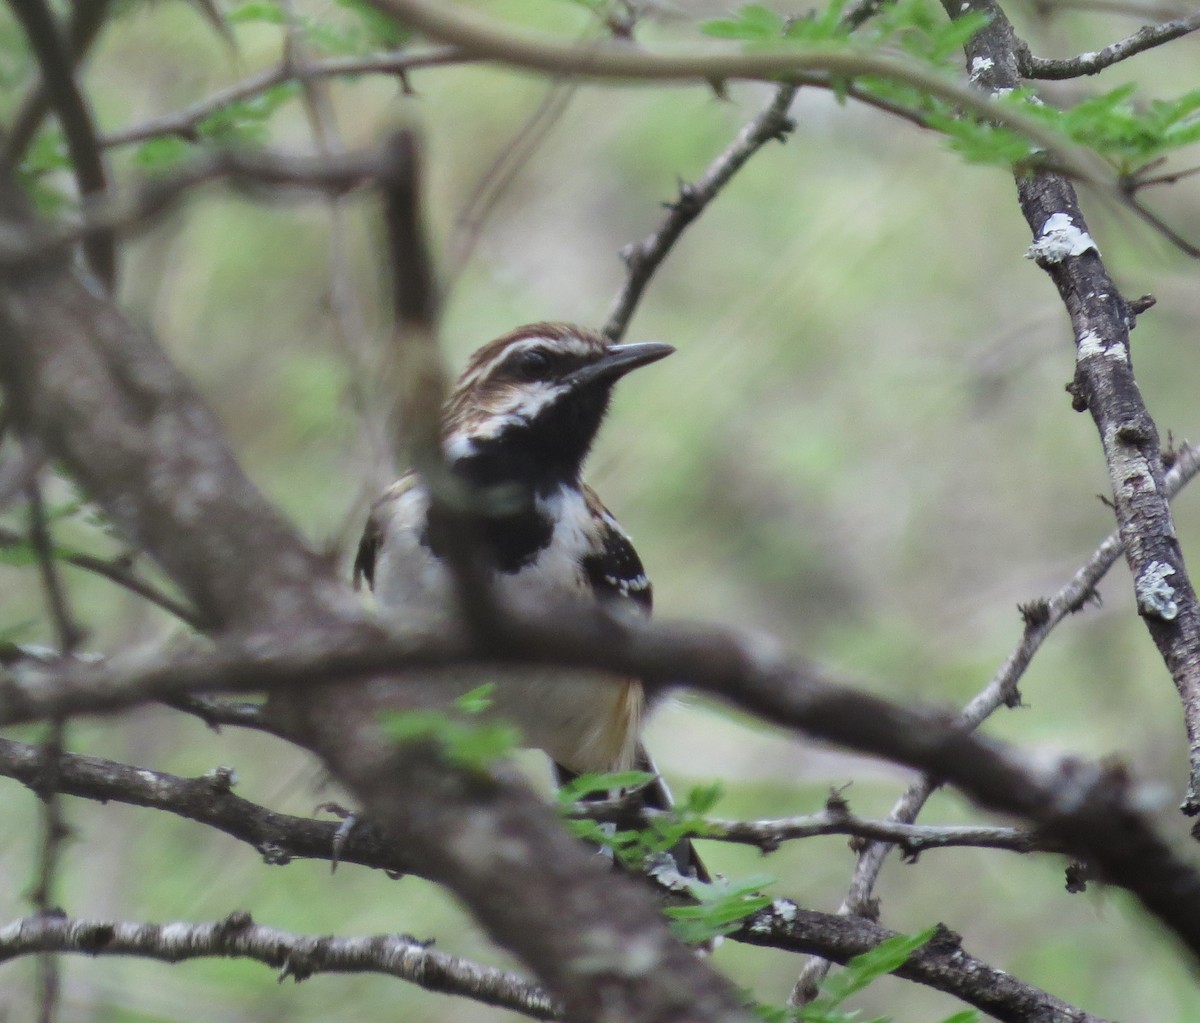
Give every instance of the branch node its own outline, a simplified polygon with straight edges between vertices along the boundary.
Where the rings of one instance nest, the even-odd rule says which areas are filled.
[[[1084,412],[1088,410],[1089,404],[1085,387],[1075,380],[1066,384],[1064,389],[1072,398],[1071,406],[1074,411],[1079,412]]]
[[[1021,616],[1027,631],[1039,628],[1047,623],[1050,619],[1050,608],[1049,601],[1041,596],[1023,604],[1018,604],[1017,609]]]
[[[225,766],[218,766],[205,773],[202,777],[214,793],[219,795],[228,794],[237,785],[239,778],[235,769]]]
[[[219,936],[223,939],[228,939],[248,929],[254,925],[254,921],[250,912],[245,910],[235,910],[217,924],[216,929]]]

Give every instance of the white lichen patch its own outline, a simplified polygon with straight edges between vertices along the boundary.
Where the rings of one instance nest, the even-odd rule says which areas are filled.
[[[1170,564],[1154,560],[1144,569],[1135,582],[1135,592],[1139,609],[1143,615],[1155,617],[1166,621],[1174,620],[1178,613],[1178,604],[1175,598],[1176,591],[1166,580],[1177,572]]]
[[[1117,362],[1128,364],[1129,360],[1127,345],[1122,340],[1107,341],[1094,331],[1087,331],[1079,339],[1077,345],[1077,361],[1099,356]]]
[[[1078,256],[1090,249],[1100,252],[1090,234],[1076,225],[1069,214],[1060,212],[1049,217],[1043,225],[1036,240],[1026,252],[1026,258],[1034,259],[1041,263],[1058,263],[1070,256]]]
[[[1140,495],[1155,492],[1157,488],[1149,464],[1137,447],[1121,442],[1119,435],[1122,427],[1114,423],[1105,430],[1104,447],[1109,460],[1109,471],[1115,497],[1120,501],[1131,501]]]
[[[789,900],[783,899],[777,899],[772,903],[771,908],[772,912],[780,919],[785,922],[790,923],[795,921],[797,914],[797,907],[795,903]]]
[[[970,80],[974,82],[983,74],[994,67],[994,62],[990,57],[982,56],[977,56],[972,60],[969,75]]]

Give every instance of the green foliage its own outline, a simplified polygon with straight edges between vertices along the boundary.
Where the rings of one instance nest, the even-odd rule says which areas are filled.
[[[133,157],[134,164],[147,173],[161,173],[177,167],[186,160],[191,150],[190,144],[184,139],[174,136],[166,136],[148,140],[137,148]]]
[[[395,49],[410,41],[412,33],[407,28],[383,14],[363,0],[337,0],[338,6],[353,15],[357,22],[356,31],[352,31],[348,37],[352,40],[357,40],[360,47]]]
[[[747,918],[770,904],[772,898],[762,893],[762,889],[774,883],[774,878],[767,875],[758,875],[735,882],[721,877],[710,883],[694,881],[689,884],[689,893],[698,901],[693,905],[667,907],[664,912],[671,919],[673,932],[684,942],[699,944],[740,929]]]
[[[520,743],[520,733],[512,724],[502,721],[482,721],[477,718],[491,706],[491,694],[494,684],[487,684],[462,695],[453,701],[453,711],[447,712],[434,710],[386,711],[380,715],[380,723],[388,737],[397,743],[428,742],[434,745],[447,762],[470,771],[484,772],[497,760],[511,753]]]
[[[238,144],[253,145],[265,143],[268,135],[268,120],[277,109],[300,92],[300,84],[295,82],[287,82],[272,87],[249,99],[233,103],[214,112],[197,125],[197,132],[202,138],[221,144]]]
[[[55,172],[70,170],[71,164],[64,136],[58,128],[43,130],[35,137],[18,169],[18,179],[39,212],[48,215],[59,213],[67,206],[70,200],[66,191],[56,185],[52,179]]]
[[[823,9],[804,19],[788,20],[759,3],[744,6],[733,17],[706,22],[701,28],[707,35],[743,41],[751,49],[768,45],[777,49],[797,44],[839,46],[849,50],[893,51],[904,54],[926,69],[961,77],[962,48],[988,22],[987,15],[978,12],[950,21],[932,0],[900,0],[885,7],[852,37],[841,25],[842,0],[833,0]],[[1042,122],[1052,132],[1096,152],[1123,175],[1132,175],[1173,149],[1200,142],[1200,89],[1191,90],[1176,98],[1134,102],[1136,86],[1130,83],[1062,110],[1040,102],[1032,89],[1019,89],[996,100]],[[1043,156],[1043,149],[1009,126],[965,114],[951,104],[901,80],[862,76],[854,80],[860,90],[910,114],[945,136],[951,149],[970,162],[1017,168]]]
[[[803,18],[784,18],[772,9],[759,4],[744,5],[733,17],[706,22],[700,28],[705,34],[720,38],[741,40],[749,44],[808,43],[823,43],[837,39],[848,38],[848,32],[842,23],[842,13],[847,0],[832,0],[824,10],[811,12]]]

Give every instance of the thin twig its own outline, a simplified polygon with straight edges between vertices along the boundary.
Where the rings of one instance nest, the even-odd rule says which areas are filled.
[[[105,559],[75,551],[54,551],[55,557],[63,563],[100,576],[130,591],[168,612],[198,631],[203,631],[205,627],[204,621],[195,609],[168,595],[140,577],[133,570],[129,556],[121,556],[111,559]],[[0,526],[0,549],[22,546],[26,541],[18,532]]]
[[[776,851],[784,842],[822,836],[843,835],[858,839],[887,842],[900,847],[906,859],[914,862],[920,853],[930,849],[958,847],[990,848],[1022,853],[1063,851],[1060,843],[1026,829],[985,825],[923,825],[907,824],[888,819],[865,818],[851,812],[843,801],[832,801],[821,813],[781,818],[745,821],[703,817],[690,819],[695,837],[707,840],[754,846],[764,853]],[[671,811],[656,810],[633,804],[630,799],[619,799],[577,803],[567,810],[568,817],[615,823],[628,827],[644,827],[677,819]]]
[[[575,93],[576,86],[555,78],[548,84],[545,94],[531,115],[504,146],[479,178],[474,189],[455,218],[453,232],[448,248],[447,289],[451,288],[471,256],[484,224],[505,192],[564,113]]]
[[[1047,637],[1067,615],[1078,612],[1095,596],[1096,587],[1123,551],[1119,531],[1114,531],[1100,544],[1066,584],[1047,600],[1035,600],[1021,608],[1025,626],[1021,639],[986,686],[967,703],[957,718],[962,726],[973,730],[1001,706],[1020,706],[1019,681]],[[841,915],[863,915],[872,907],[874,888],[893,843],[876,840],[860,851],[847,894],[837,911]],[[888,820],[899,825],[912,825],[939,783],[927,775],[908,788],[889,812]],[[1200,472],[1200,445],[1180,448],[1165,481],[1168,497],[1173,497]],[[793,1005],[809,1001],[820,979],[828,970],[828,961],[816,958],[805,964],[789,998]]]
[[[40,487],[36,478],[29,480],[26,492],[29,506],[29,530],[30,542],[36,557],[44,594],[61,656],[69,657],[86,636],[85,630],[75,621],[69,606],[65,589],[58,571],[53,543],[50,534]]]
[[[328,78],[351,78],[359,75],[374,74],[396,77],[419,68],[468,63],[474,60],[454,47],[431,47],[423,50],[404,50],[366,57],[345,57],[327,58],[300,63],[284,63],[249,76],[190,106],[127,128],[102,135],[100,145],[105,148],[127,146],[166,136],[197,140],[199,126],[212,115],[233,104],[251,99],[279,85],[290,82]]]
[[[732,144],[709,165],[694,185],[681,185],[677,200],[669,204],[667,215],[657,229],[641,242],[626,248],[622,253],[627,269],[626,279],[612,305],[602,333],[614,341],[620,339],[626,331],[635,308],[652,276],[688,225],[692,223],[735,174],[770,140],[784,140],[795,126],[787,114],[798,88],[790,84],[779,87],[770,103],[740,131]]]
[[[169,210],[198,185],[225,178],[245,187],[270,187],[274,197],[282,190],[297,189],[338,194],[372,183],[389,173],[385,155],[376,150],[348,154],[343,157],[325,159],[260,151],[225,150],[204,154],[188,164],[162,177],[144,181],[131,197],[91,204],[80,222],[66,227],[20,229],[13,225],[0,224],[0,267],[18,267],[50,256],[91,235],[140,229]]]
[[[252,803],[230,792],[231,772],[218,768],[202,778],[187,779],[92,757],[65,754],[61,762],[63,792],[102,802],[114,801],[165,811],[213,827],[253,847],[269,864],[280,865],[296,858],[331,859],[340,823],[287,816]],[[1040,1019],[1052,1023],[1104,1023],[1096,1017],[1070,1014],[1070,1007],[1047,994],[970,956],[955,944],[945,940],[926,946],[907,961],[903,977],[948,992],[1003,1019]],[[779,900],[755,915],[731,939],[793,951],[819,951],[841,961],[871,949],[894,934],[874,924],[801,909],[788,900]],[[411,864],[367,821],[358,821],[339,851],[339,860],[391,872],[406,872]],[[0,773],[29,785],[36,772],[38,752],[34,747],[0,738]]]

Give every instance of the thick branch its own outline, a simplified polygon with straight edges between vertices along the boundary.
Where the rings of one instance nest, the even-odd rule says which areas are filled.
[[[1060,174],[1043,171],[1016,179],[1020,207],[1036,239],[1030,253],[1053,280],[1071,318],[1076,342],[1076,369],[1071,391],[1077,411],[1090,410],[1099,432],[1110,476],[1116,515],[1140,613],[1171,674],[1181,697],[1189,747],[1189,783],[1182,808],[1191,815],[1200,812],[1200,610],[1183,558],[1164,489],[1162,456],[1157,428],[1142,399],[1131,368],[1129,333],[1134,317],[1108,273],[1089,234],[1071,183]],[[990,21],[967,45],[968,62],[983,69],[978,81],[995,90],[1020,85],[1016,54],[1019,43],[1000,6],[991,0],[977,0],[961,5],[955,0],[942,0],[951,18],[973,9],[987,13]]]
[[[788,662],[761,642],[719,629],[612,621],[598,610],[582,607],[538,621],[508,621],[498,628],[507,645],[488,657],[602,668],[656,682],[686,683],[719,695],[767,719],[843,746],[894,760],[954,784],[983,805],[1021,816],[1072,854],[1093,864],[1104,879],[1128,888],[1200,955],[1200,877],[1169,850],[1142,816],[1138,796],[1121,769],[1067,758],[1054,763],[1026,758],[1013,749],[971,734],[947,714],[903,707],[832,682],[813,666]],[[362,677],[400,664],[417,649],[428,663],[470,653],[452,642],[416,648],[411,640],[364,639],[352,632],[325,634],[310,630],[300,652],[294,636],[255,639],[255,651],[188,658],[176,667],[161,666],[122,681],[109,669],[96,672],[74,671],[46,677],[33,685],[8,685],[0,720],[28,720],[34,703],[61,709],[72,704],[67,694],[87,692],[92,700],[115,706],[120,688],[126,695],[180,691],[184,677],[194,688],[277,687],[319,683],[335,675]],[[28,693],[28,703],[21,707],[20,692]]]
[[[173,963],[201,958],[222,957],[250,958],[277,969],[280,981],[291,977],[298,982],[320,973],[380,973],[406,980],[428,990],[462,996],[539,1019],[556,1019],[556,1009],[549,997],[520,976],[431,949],[427,943],[405,935],[379,935],[367,938],[315,937],[297,935],[255,924],[248,913],[240,912],[214,924],[146,924],[33,916],[0,927],[0,962],[39,952],[70,952],[90,955],[127,955]]]

